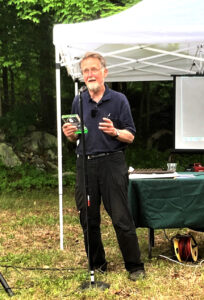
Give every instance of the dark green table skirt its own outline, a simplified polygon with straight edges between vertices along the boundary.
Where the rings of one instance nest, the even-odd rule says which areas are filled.
[[[185,228],[185,227],[203,231],[204,225],[204,173],[190,173],[195,175],[195,178],[158,179],[129,179],[129,185],[128,196],[130,209],[132,213],[136,227],[145,227],[154,229],[171,228]],[[178,173],[181,174],[191,174],[189,173]]]

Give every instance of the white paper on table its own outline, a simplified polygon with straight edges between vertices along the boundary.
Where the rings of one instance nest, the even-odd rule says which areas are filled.
[[[197,177],[193,174],[179,174],[178,173],[177,178],[194,178]]]
[[[172,173],[166,173],[158,174],[154,173],[150,174],[139,174],[137,173],[133,174],[129,174],[129,179],[138,179],[142,178],[149,179],[164,178],[175,178],[179,176],[180,175],[176,172]]]

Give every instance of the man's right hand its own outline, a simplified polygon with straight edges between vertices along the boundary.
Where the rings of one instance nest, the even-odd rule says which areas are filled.
[[[71,123],[65,123],[62,127],[63,132],[66,137],[72,142],[75,142],[77,140],[78,136],[78,134],[74,133],[77,131],[77,127],[72,125]]]

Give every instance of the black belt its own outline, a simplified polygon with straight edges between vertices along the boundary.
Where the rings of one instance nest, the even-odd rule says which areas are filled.
[[[117,153],[121,153],[124,151],[117,151],[113,152],[107,152],[101,153],[90,155],[87,156],[88,161],[89,160],[96,159],[98,158],[107,156],[112,155]]]
[[[95,154],[88,155],[86,156],[88,160],[96,159],[99,158],[112,155],[117,153],[121,153],[124,151],[120,150],[122,151],[108,152],[107,152]],[[82,157],[81,155],[77,155],[77,157]]]

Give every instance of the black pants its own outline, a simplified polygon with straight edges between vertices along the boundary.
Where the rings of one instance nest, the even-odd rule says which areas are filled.
[[[122,152],[111,154],[111,155],[90,160],[87,160],[88,180],[88,192],[91,204],[88,208],[89,238],[89,253],[94,268],[97,268],[106,263],[104,247],[101,240],[100,223],[100,210],[101,198],[102,198],[104,206],[112,221],[125,264],[126,269],[131,272],[144,268],[143,264],[140,259],[140,252],[135,228],[132,217],[128,208],[127,196],[128,180],[128,176],[127,167],[124,156]],[[81,156],[77,160],[76,201],[77,208],[80,213],[80,222],[83,229],[86,252],[88,251],[87,236],[87,229],[86,206],[87,199],[84,199],[84,185],[83,160]]]

